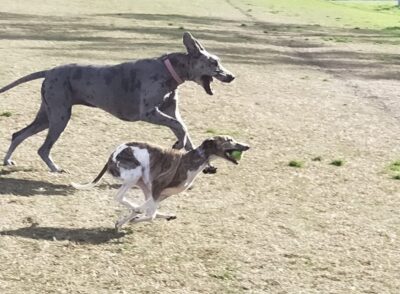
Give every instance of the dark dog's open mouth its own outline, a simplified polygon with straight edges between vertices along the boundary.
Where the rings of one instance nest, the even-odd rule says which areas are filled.
[[[201,76],[201,83],[207,94],[212,95],[213,95],[213,90],[211,87],[211,82],[213,82],[213,77],[208,75],[205,75]],[[213,76],[216,78],[220,81],[224,83],[228,83],[232,82],[235,78],[233,75],[229,74],[221,74],[221,72],[220,72],[216,74],[218,75]]]
[[[232,149],[225,152],[225,158],[230,161],[237,165],[238,164],[239,164],[238,160],[240,160],[241,156],[240,154],[240,157],[237,157],[238,155],[235,156],[235,152],[243,153],[241,152],[243,151],[236,149]]]
[[[212,95],[213,95],[213,91],[211,87],[211,82],[213,81],[213,77],[207,75],[203,75],[201,78],[202,82],[202,85],[207,94]]]

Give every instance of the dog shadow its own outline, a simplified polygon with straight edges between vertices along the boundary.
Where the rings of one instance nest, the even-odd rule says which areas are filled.
[[[108,228],[82,228],[76,229],[70,228],[42,227],[33,225],[29,227],[25,227],[14,230],[10,230],[0,231],[0,236],[13,236],[26,238],[38,240],[55,241],[68,241],[73,242],[79,244],[102,244],[114,239],[118,239],[126,235],[122,232],[118,232],[114,229]]]
[[[72,194],[78,191],[70,185],[66,184],[56,184],[48,182],[38,180],[26,179],[21,179],[5,177],[1,177],[3,175],[7,175],[13,172],[4,172],[4,170],[0,171],[0,195],[4,195],[11,194],[15,196],[19,196],[28,197],[37,195],[54,196],[67,196]],[[101,190],[112,189],[117,189],[122,185],[111,183],[105,183],[97,186],[96,188]]]
[[[17,172],[34,172],[34,169],[32,168],[21,168],[15,167],[13,166],[12,168],[8,168],[8,167],[0,169],[0,176],[3,176],[11,174]]]
[[[27,197],[31,196],[40,195],[52,196],[56,195],[65,196],[70,195],[75,190],[71,185],[57,184],[49,183],[49,182],[27,179],[21,179],[0,177],[0,195],[12,194],[18,196],[23,196]]]

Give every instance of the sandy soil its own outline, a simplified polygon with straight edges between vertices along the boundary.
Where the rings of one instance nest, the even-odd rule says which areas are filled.
[[[180,93],[182,114],[196,144],[214,134],[229,134],[253,146],[238,167],[220,160],[217,174],[200,176],[192,190],[168,199],[162,206],[163,210],[177,213],[178,219],[170,222],[159,221],[127,227],[121,234],[113,231],[114,220],[124,210],[113,201],[117,183],[108,176],[102,185],[90,191],[75,191],[69,182],[90,180],[101,168],[110,151],[121,142],[140,140],[171,146],[175,140],[168,129],[147,124],[123,122],[99,110],[82,107],[74,108],[71,122],[51,153],[55,161],[71,173],[59,175],[49,173],[36,153],[46,133],[32,137],[18,148],[14,157],[17,167],[0,167],[0,293],[396,293],[400,287],[399,216],[399,182],[391,178],[387,166],[399,156],[400,85],[399,80],[400,56],[390,37],[363,30],[343,30],[307,25],[288,24],[274,15],[271,22],[268,14],[237,0],[225,1],[198,0],[191,8],[186,1],[154,1],[153,6],[127,1],[96,1],[96,6],[78,1],[32,1],[28,8],[23,1],[4,0],[0,12],[0,85],[5,84],[28,73],[61,64],[74,62],[108,64],[182,50],[181,37],[183,30],[190,30],[210,51],[222,57],[224,64],[238,76],[233,85],[214,84],[216,93],[212,98],[194,83],[182,85]],[[0,113],[11,112],[11,117],[0,116],[0,154],[5,154],[12,134],[32,121],[40,102],[40,80],[12,89],[0,97]],[[304,161],[304,168],[295,168],[287,166],[290,160]],[[342,167],[329,165],[336,158],[345,161]],[[342,37],[350,38],[350,42],[336,42]],[[132,198],[140,195],[139,190],[132,190]]]

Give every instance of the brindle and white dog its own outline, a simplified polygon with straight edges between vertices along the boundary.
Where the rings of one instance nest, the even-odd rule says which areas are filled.
[[[112,154],[102,170],[96,178],[90,183],[83,185],[72,183],[73,186],[78,189],[88,189],[94,187],[108,170],[115,178],[121,179],[123,183],[115,198],[119,202],[131,210],[129,215],[118,220],[115,225],[116,229],[122,228],[120,227],[130,221],[136,222],[150,221],[156,218],[163,218],[168,220],[175,219],[177,216],[170,214],[164,214],[157,211],[158,204],[169,196],[182,192],[189,188],[198,174],[209,164],[209,161],[220,157],[237,164],[238,162],[231,153],[235,151],[245,151],[249,149],[249,146],[237,142],[232,138],[228,136],[216,136],[206,140],[197,148],[186,153],[173,149],[164,149],[150,144],[134,142],[120,145]],[[125,198],[126,192],[134,186],[140,187],[144,194],[145,198],[145,202],[139,206],[131,202]]]

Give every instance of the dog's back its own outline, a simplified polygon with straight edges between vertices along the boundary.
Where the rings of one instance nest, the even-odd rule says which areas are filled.
[[[111,175],[124,181],[135,181],[142,179],[145,184],[148,184],[157,180],[160,180],[168,174],[170,178],[174,174],[173,170],[177,168],[177,165],[182,154],[181,152],[173,149],[164,149],[158,146],[145,143],[135,142],[123,144],[117,147],[115,151],[111,155],[108,161],[108,170]]]

